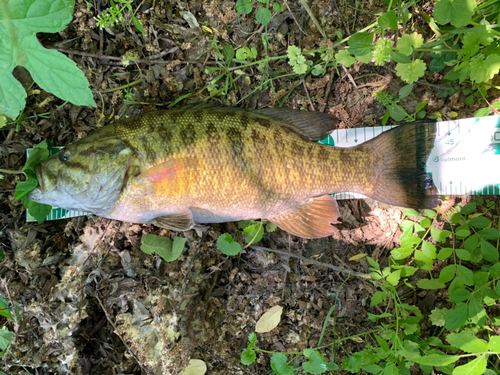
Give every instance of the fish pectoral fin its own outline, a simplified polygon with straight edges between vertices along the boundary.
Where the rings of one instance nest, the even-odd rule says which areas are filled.
[[[334,198],[328,195],[324,196],[313,198],[307,203],[296,210],[285,214],[281,216],[267,219],[282,229],[297,236],[305,238],[318,238],[330,236],[339,230],[330,224],[339,224],[338,218],[341,217],[337,203]]]
[[[155,218],[150,221],[153,224],[159,227],[171,230],[178,231],[186,231],[195,228],[196,224],[194,222],[190,211],[185,211],[185,212],[174,214],[162,216]]]
[[[339,120],[335,116],[320,112],[313,112],[303,111],[285,108],[266,108],[255,111],[256,112],[282,121],[284,125],[290,128],[311,140],[321,140],[325,138],[334,130],[338,128]]]

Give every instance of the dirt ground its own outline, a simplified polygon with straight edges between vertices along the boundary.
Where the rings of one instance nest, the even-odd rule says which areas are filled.
[[[0,360],[4,374],[181,374],[191,358],[201,359],[207,363],[208,374],[270,374],[269,356],[259,353],[254,364],[244,367],[239,359],[258,318],[273,305],[285,307],[279,328],[258,336],[258,347],[273,351],[299,351],[317,344],[326,315],[333,304],[339,306],[329,320],[323,343],[371,329],[367,315],[374,288],[372,282],[292,257],[248,248],[238,257],[226,257],[216,249],[215,241],[222,232],[234,233],[234,224],[212,225],[202,240],[194,231],[178,234],[149,225],[135,225],[94,217],[82,217],[39,224],[25,222],[25,210],[12,192],[21,176],[7,175],[0,182],[0,246],[7,256],[0,265],[1,295],[22,309],[22,320],[8,324],[16,334],[8,354]],[[214,44],[255,47],[263,55],[262,28],[255,20],[255,14],[237,16],[234,0],[136,1],[132,4],[146,32],[141,35],[127,14],[123,23],[109,29],[96,28],[94,17],[110,4],[99,0],[93,3],[77,2],[73,22],[60,34],[39,34],[43,46],[58,49],[76,62],[88,78],[99,108],[76,107],[44,92],[30,92],[24,118],[17,130],[15,126],[0,129],[0,168],[18,170],[24,166],[26,149],[46,138],[56,145],[68,145],[116,119],[164,107],[183,95],[191,93],[190,101],[199,101],[211,96],[207,86],[217,73],[206,73],[206,68],[216,66]],[[321,77],[286,77],[249,95],[258,85],[262,71],[251,67],[226,96],[213,98],[213,102],[248,108],[275,106],[296,86],[283,105],[334,114],[341,119],[340,128],[377,126],[386,110],[371,97],[374,91],[384,86],[395,95],[404,84],[393,72],[391,63],[384,67],[357,63],[348,69],[331,68]],[[335,237],[316,240],[299,239],[279,230],[265,235],[259,246],[293,253],[348,270],[367,273],[367,261],[348,261],[353,255],[365,253],[382,262],[398,241],[403,210],[367,200],[340,201],[344,221]],[[292,0],[267,28],[270,55],[285,54],[288,44],[311,50],[326,43],[299,1]],[[336,40],[336,30],[347,36],[373,22],[374,16],[388,7],[382,0],[360,2],[313,0],[310,6],[326,34]],[[417,83],[415,92],[401,103],[410,114],[421,100],[429,99],[428,112],[440,111],[445,119],[452,110],[461,118],[472,117],[475,108],[465,107],[461,95],[439,100],[435,89]],[[187,236],[187,247],[179,259],[169,264],[140,252],[140,237],[151,232],[161,236]],[[367,344],[361,337],[322,354],[338,363]],[[441,302],[439,295],[409,295],[424,310]],[[27,89],[33,82],[26,70],[16,68],[15,75]],[[125,67],[120,61],[125,53],[136,53],[140,61]],[[270,63],[271,71],[291,70],[284,60]],[[430,83],[440,85],[443,75],[427,76]],[[415,16],[416,26],[423,21]]]

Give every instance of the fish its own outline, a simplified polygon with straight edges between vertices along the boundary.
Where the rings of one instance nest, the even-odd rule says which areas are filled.
[[[434,144],[436,125],[430,122],[405,124],[385,132],[371,140],[351,148],[334,147],[315,142],[324,138],[338,126],[339,120],[330,114],[281,108],[268,108],[255,110],[218,106],[197,105],[183,108],[155,111],[117,121],[66,147],[37,166],[36,173],[39,184],[27,197],[32,201],[63,208],[90,212],[96,215],[125,222],[151,224],[174,231],[183,231],[200,228],[207,224],[262,219],[273,223],[290,234],[305,238],[320,238],[334,234],[341,218],[338,206],[331,194],[342,192],[354,192],[394,206],[417,208],[433,208],[439,203],[432,180],[425,171],[425,164]]]

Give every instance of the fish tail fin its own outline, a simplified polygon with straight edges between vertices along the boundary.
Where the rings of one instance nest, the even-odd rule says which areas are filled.
[[[418,209],[425,208],[435,208],[439,201],[439,196],[430,176],[425,172],[425,165],[433,147],[436,134],[436,124],[431,122],[421,123],[416,122],[399,126],[383,133],[374,139],[362,145],[374,156],[374,178],[373,193],[368,195],[372,198],[392,205]]]

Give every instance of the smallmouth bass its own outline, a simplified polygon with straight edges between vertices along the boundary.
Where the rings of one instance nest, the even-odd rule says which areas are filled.
[[[333,234],[340,215],[336,202],[329,194],[348,191],[356,192],[392,205],[416,208],[434,208],[438,198],[432,194],[433,185],[424,168],[435,138],[436,126],[432,123],[406,124],[383,133],[372,140],[352,148],[339,148],[312,142],[323,138],[334,129],[338,121],[334,116],[321,113],[275,108],[252,111],[226,107],[195,106],[181,109],[151,112],[115,122],[68,146],[36,167],[39,186],[28,195],[29,200],[63,208],[87,211],[107,218],[136,223],[150,223],[173,230],[189,230],[200,224],[256,219],[267,219],[289,233],[306,238],[319,238]]]

